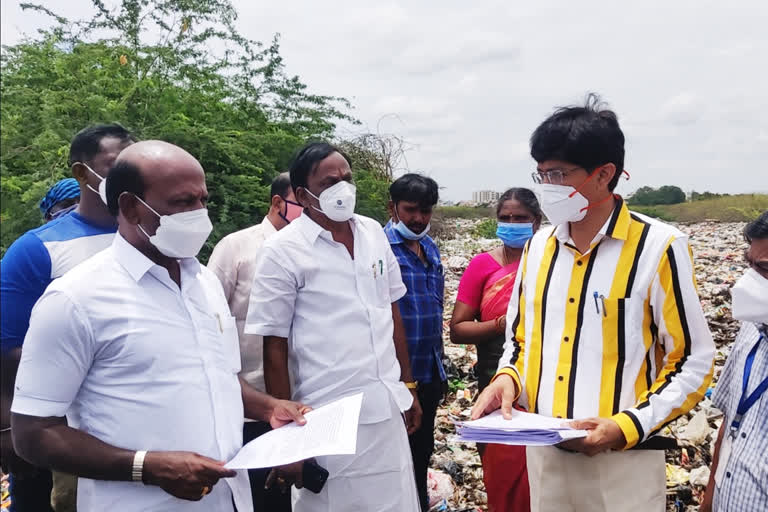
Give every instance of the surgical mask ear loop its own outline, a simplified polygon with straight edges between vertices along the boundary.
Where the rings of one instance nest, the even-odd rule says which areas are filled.
[[[579,187],[574,189],[572,193],[567,196],[570,198],[576,194],[581,192],[580,191],[586,183],[592,179],[597,173],[597,168],[579,185]],[[591,208],[599,205],[611,199],[616,199],[620,197],[616,194],[613,193],[604,199],[597,202],[598,203],[589,204],[585,207],[578,211],[582,212]],[[625,170],[621,172],[626,175],[628,180],[629,174]]]
[[[597,169],[596,169],[577,187],[579,188],[574,188],[574,191],[567,197],[572,198],[575,194],[580,193],[580,191],[586,183],[590,181],[596,174],[597,173]]]

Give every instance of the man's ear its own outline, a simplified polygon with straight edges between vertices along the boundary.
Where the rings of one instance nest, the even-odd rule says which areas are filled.
[[[71,165],[72,176],[77,180],[79,184],[83,185],[87,184],[87,174],[88,172],[85,166],[80,162],[76,162]]]
[[[119,214],[123,216],[130,224],[137,225],[140,223],[140,217],[138,211],[138,201],[134,195],[123,191],[118,198]]]
[[[598,177],[600,185],[604,185],[606,186],[610,183],[617,171],[615,164],[609,163],[603,166],[600,170],[600,174]]]
[[[296,201],[300,204],[305,208],[309,208],[310,206],[309,195],[304,187],[299,187],[295,189],[294,194],[296,198]]]
[[[390,199],[388,202],[387,206],[387,210],[392,220],[395,221],[395,214],[394,210],[395,206],[393,201]]]
[[[284,200],[279,195],[275,195],[271,197],[270,206],[270,208],[275,210],[279,212],[283,210],[283,204]]]

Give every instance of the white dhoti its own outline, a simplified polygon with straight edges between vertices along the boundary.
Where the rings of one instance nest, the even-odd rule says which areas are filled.
[[[379,423],[358,425],[356,455],[346,455],[317,457],[317,463],[328,470],[329,477],[321,493],[315,494],[304,489],[292,489],[293,512],[418,512],[420,508],[414,475],[411,453],[406,430],[400,411],[391,403],[392,415],[389,419]]]
[[[591,457],[578,453],[572,453],[553,447],[528,447],[526,451],[532,512],[579,512],[583,511],[662,512],[666,509],[666,480],[664,450],[632,450],[623,452],[611,451]]]

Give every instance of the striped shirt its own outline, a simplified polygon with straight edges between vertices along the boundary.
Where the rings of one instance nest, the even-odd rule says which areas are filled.
[[[747,511],[768,510],[768,460],[765,456],[768,452],[768,391],[743,415],[736,437],[733,439],[729,459],[718,462],[725,465],[722,480],[715,490],[713,505],[713,511]],[[743,323],[720,377],[713,396],[713,404],[725,414],[723,424],[726,429],[725,435],[729,435],[730,425],[734,418],[742,390],[744,369],[748,353],[759,343],[753,363],[747,390],[750,394],[768,374],[768,335],[764,335],[761,341],[759,329],[753,323]]]
[[[653,435],[700,401],[712,378],[714,346],[697,294],[690,249],[686,235],[673,227],[633,212],[619,199],[613,212],[584,254],[579,252],[570,238],[568,224],[540,230],[526,246],[507,315],[507,340],[498,372],[510,374],[522,391],[519,403],[530,411],[548,416],[565,418],[610,417],[617,422],[624,434],[629,448]]]

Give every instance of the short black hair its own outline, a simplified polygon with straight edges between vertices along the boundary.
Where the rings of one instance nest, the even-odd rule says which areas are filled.
[[[747,242],[751,244],[753,240],[759,240],[768,239],[768,210],[765,210],[758,218],[747,224],[744,230],[744,237]]]
[[[270,193],[270,199],[276,195],[277,195],[284,199],[286,195],[291,187],[291,183],[290,176],[288,172],[284,172],[277,175],[273,180],[271,184]]]
[[[584,168],[590,174],[597,168],[608,163],[614,163],[616,172],[609,184],[609,189],[614,190],[624,168],[625,138],[615,113],[605,107],[597,94],[589,93],[583,106],[560,107],[535,130],[530,140],[531,156],[539,163],[548,160],[560,160],[572,163]]]
[[[97,124],[89,126],[77,133],[71,142],[69,156],[69,165],[79,162],[89,161],[99,152],[102,139],[110,137],[117,138],[122,141],[136,141],[135,137],[125,128],[121,125],[117,123],[111,123],[109,124]]]
[[[300,187],[307,187],[308,178],[311,172],[315,170],[317,164],[332,154],[336,152],[342,155],[352,168],[350,158],[341,150],[328,142],[309,142],[298,151],[291,164],[289,169],[290,181],[294,192]]]
[[[536,196],[534,192],[526,188],[519,188],[515,187],[507,190],[501,195],[497,202],[496,213],[498,216],[504,203],[509,200],[516,200],[539,222],[543,219],[543,214]]]
[[[395,204],[401,201],[408,201],[417,203],[422,207],[434,206],[438,201],[438,185],[434,179],[420,174],[413,173],[409,173],[400,177],[391,184],[389,188],[390,197]]]
[[[145,185],[138,166],[128,161],[122,160],[118,160],[109,171],[106,180],[107,207],[110,214],[117,217],[119,210],[118,199],[123,192],[129,192],[144,200],[145,189]]]

